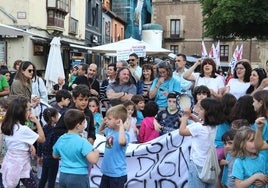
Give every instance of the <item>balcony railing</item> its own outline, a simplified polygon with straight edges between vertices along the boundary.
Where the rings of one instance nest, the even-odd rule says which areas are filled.
[[[77,33],[78,29],[78,20],[74,19],[75,18],[70,17],[69,22],[69,34],[73,34],[74,35],[79,34]]]
[[[172,31],[163,31],[163,36],[164,40],[169,41],[174,41],[183,40],[184,38],[184,32],[185,31],[181,30],[176,34],[170,32]]]

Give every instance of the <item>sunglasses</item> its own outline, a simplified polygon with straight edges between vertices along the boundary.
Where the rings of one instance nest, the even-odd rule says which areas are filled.
[[[129,61],[135,61],[135,59],[129,59]]]
[[[29,73],[33,73],[35,71],[33,69],[29,69],[28,71]]]

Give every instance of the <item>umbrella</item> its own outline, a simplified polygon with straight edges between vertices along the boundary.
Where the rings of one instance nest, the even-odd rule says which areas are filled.
[[[46,69],[45,74],[46,86],[49,92],[50,91],[51,91],[53,87],[54,84],[57,84],[58,80],[58,76],[59,77],[65,78],[64,68],[63,67],[63,63],[61,55],[60,45],[60,37],[54,37],[51,42],[50,45],[51,45],[48,57]]]
[[[160,54],[168,54],[172,51],[166,49],[154,46],[146,42],[137,40],[131,37],[127,39],[126,39],[116,42],[98,46],[90,48],[89,50],[93,51],[91,52],[106,53],[111,53],[109,54],[117,53],[117,51],[122,51],[130,49],[133,47],[138,46],[145,46],[145,50],[147,55]]]

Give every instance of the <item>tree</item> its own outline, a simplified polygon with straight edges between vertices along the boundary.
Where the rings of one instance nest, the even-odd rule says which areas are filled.
[[[205,36],[215,38],[228,38],[239,37],[245,39],[252,38],[256,37],[260,39],[268,39],[268,0],[199,0],[202,6],[204,33]]]

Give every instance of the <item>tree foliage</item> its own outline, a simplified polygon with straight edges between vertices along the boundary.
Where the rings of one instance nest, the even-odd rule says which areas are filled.
[[[201,4],[203,13],[203,24],[205,31],[204,35],[208,37],[217,38],[228,38],[239,37],[244,39],[256,37],[260,39],[268,39],[268,0],[199,0]]]

